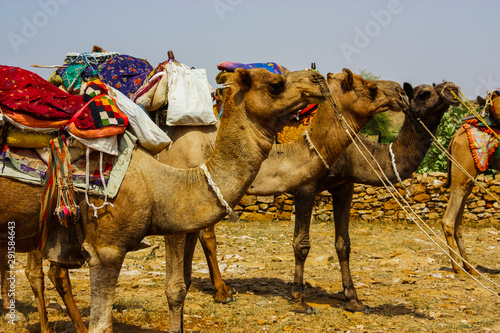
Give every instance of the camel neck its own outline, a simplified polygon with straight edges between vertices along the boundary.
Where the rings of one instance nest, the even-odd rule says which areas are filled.
[[[273,195],[292,191],[314,180],[327,170],[324,164],[332,165],[337,161],[340,152],[351,143],[351,139],[332,106],[325,103],[320,105],[311,123],[307,129],[310,139],[317,151],[313,150],[303,135],[292,142],[273,146],[268,158],[262,163],[261,168],[247,192],[248,194],[263,195]],[[353,132],[357,132],[369,119],[351,117],[352,111],[348,110],[343,117],[345,122],[349,125]]]

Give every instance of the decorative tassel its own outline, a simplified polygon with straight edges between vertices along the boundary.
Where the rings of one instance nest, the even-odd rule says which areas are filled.
[[[62,134],[51,141],[51,152],[49,160],[45,188],[42,198],[42,205],[40,213],[40,217],[38,233],[39,242],[37,247],[40,251],[44,248],[48,233],[48,223],[50,219],[50,212],[52,208],[57,188],[57,195],[56,206],[54,213],[58,218],[60,223],[68,228],[68,223],[74,223],[78,221],[80,217],[80,210],[76,203],[72,179],[71,166],[69,158],[69,152],[63,135]]]

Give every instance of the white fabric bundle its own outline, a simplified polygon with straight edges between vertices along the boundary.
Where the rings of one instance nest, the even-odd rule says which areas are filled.
[[[166,63],[166,68],[168,87],[168,108],[166,124],[170,126],[187,126],[212,125],[217,122],[214,114],[210,88],[207,78],[205,69],[192,69],[182,63]]]
[[[108,85],[106,85],[111,96],[115,98],[118,108],[129,118],[129,125],[132,131],[138,139],[140,145],[149,151],[153,155],[158,153],[162,150],[170,145],[172,141],[165,132],[158,127],[150,118],[143,109],[118,90]]]

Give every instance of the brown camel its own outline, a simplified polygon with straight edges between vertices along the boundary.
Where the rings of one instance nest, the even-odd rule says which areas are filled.
[[[192,251],[184,249],[185,235],[210,226],[218,221],[226,214],[228,207],[233,206],[239,201],[257,173],[263,160],[267,157],[275,135],[283,126],[285,118],[309,104],[323,102],[329,89],[321,75],[310,70],[293,72],[286,75],[277,75],[262,69],[238,70],[230,92],[225,101],[225,107],[213,152],[202,168],[178,169],[160,163],[152,156],[140,148],[134,150],[127,174],[116,198],[110,201],[114,206],[106,206],[95,219],[84,200],[80,201],[85,239],[82,245],[90,267],[91,301],[89,332],[112,332],[112,316],[111,312],[116,284],[125,254],[136,247],[146,235],[166,235],[167,278],[166,292],[170,311],[170,332],[183,332],[182,308],[188,287],[184,281],[190,281]],[[29,210],[19,206],[18,197],[13,197],[20,183],[1,177],[0,185],[7,198],[0,203],[0,232],[4,232],[9,221],[15,221],[18,226],[26,226],[23,238],[35,238],[40,201],[30,203]],[[39,198],[42,188],[26,188],[24,195],[28,198]],[[47,247],[44,255],[50,260],[57,262],[58,258]],[[91,197],[91,202],[99,206],[103,200]],[[212,183],[218,185],[218,191],[212,187]],[[23,216],[18,216],[20,211],[26,212]],[[185,251],[189,256],[184,260]]]
[[[332,95],[342,112],[343,116],[354,132],[358,132],[375,113],[389,110],[398,111],[403,110],[406,106],[406,99],[400,85],[391,81],[368,81],[346,69],[342,73],[334,74],[328,74],[328,80]],[[292,191],[314,180],[327,170],[317,153],[311,150],[303,136],[296,141],[274,146],[268,159],[264,161],[258,174],[247,193],[262,195],[272,195]],[[216,127],[205,126],[193,129],[188,127],[176,128],[172,137],[173,143],[171,149],[160,152],[160,161],[176,167],[193,167],[202,163],[210,153],[212,146],[211,138],[216,134]],[[328,164],[332,165],[338,158],[351,141],[331,104],[324,103],[320,106],[308,128],[311,138],[315,146]],[[216,258],[216,240],[213,227],[201,232],[200,238],[210,269],[210,275],[216,291],[215,301],[225,303],[232,301],[233,289],[227,286],[221,277]],[[189,150],[189,154],[184,153]]]
[[[453,270],[459,274],[463,274],[464,270],[471,274],[479,274],[471,265],[467,255],[462,235],[463,233],[462,220],[467,198],[471,193],[474,183],[457,165],[448,161],[448,177],[446,185],[450,188],[450,195],[445,213],[441,222],[445,236],[447,244],[452,250],[449,251]],[[480,172],[474,161],[468,138],[465,129],[461,126],[453,136],[448,147],[448,151],[454,160],[474,179]],[[491,103],[489,107],[492,115],[500,113],[500,91],[496,90],[488,97]],[[500,170],[500,161],[494,153],[490,158],[488,167],[489,169]],[[459,266],[461,262],[463,267]]]
[[[309,233],[310,220],[316,194],[328,189],[333,196],[336,237],[336,248],[340,263],[345,296],[347,300],[346,309],[353,311],[363,311],[367,308],[359,301],[350,275],[349,264],[350,243],[348,230],[350,206],[354,182],[375,185],[381,185],[379,178],[368,170],[364,159],[355,146],[351,145],[335,164],[331,171],[314,181],[309,182],[295,191],[296,219],[293,245],[295,257],[295,275],[292,289],[293,311],[311,313],[315,311],[305,301],[303,277],[304,265],[310,248]],[[392,146],[398,171],[401,179],[407,178],[417,169],[431,144],[431,139],[424,128],[416,121],[420,119],[431,131],[435,132],[443,115],[450,105],[458,103],[448,91],[452,88],[455,92],[459,89],[450,81],[436,86],[422,85],[413,89],[409,84],[405,84],[405,89],[410,99],[410,109],[406,113],[405,121],[398,137]],[[395,184],[398,180],[390,161],[389,145],[375,143],[361,136],[362,140],[375,157],[390,181]],[[212,279],[217,293],[221,293],[223,289],[217,290],[225,285],[219,272],[215,255],[208,261]],[[201,241],[207,243],[206,247],[212,247],[210,251],[204,253],[216,253],[214,242],[208,242],[216,236],[205,229],[205,239]],[[248,192],[260,195],[260,191],[253,191],[253,187],[259,180],[264,171],[266,165],[272,161],[272,153],[270,158],[264,162],[259,173]],[[280,182],[269,179],[261,184],[271,183],[275,187]],[[286,179],[287,172],[283,172],[282,178]]]
[[[369,309],[359,301],[351,276],[349,265],[350,251],[349,224],[349,215],[355,182],[377,186],[383,185],[377,175],[366,165],[366,161],[355,146],[351,145],[334,166],[331,172],[295,192],[296,219],[293,245],[295,257],[295,271],[293,300],[297,308],[306,311],[312,311],[304,301],[305,297],[303,279],[304,265],[310,248],[309,237],[309,229],[312,211],[316,194],[327,189],[332,194],[334,223],[335,227],[335,246],[340,265],[345,298],[347,302],[346,309],[350,311],[365,311]],[[375,143],[362,136],[360,138],[379,164],[390,182],[395,184],[399,181],[391,162],[391,148],[394,155],[397,171],[401,180],[408,178],[418,168],[433,140],[419,121],[422,121],[429,130],[435,133],[442,117],[449,107],[458,103],[454,98],[450,91],[458,92],[458,87],[449,81],[434,86],[426,85],[420,85],[414,89],[408,84],[403,85],[410,100],[410,108],[405,114],[405,120],[398,136],[392,145]]]

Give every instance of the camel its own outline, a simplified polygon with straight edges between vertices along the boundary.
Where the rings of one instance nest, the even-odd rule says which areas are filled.
[[[345,296],[347,300],[346,309],[350,311],[364,311],[368,308],[362,304],[357,297],[350,273],[349,266],[350,241],[348,232],[350,205],[355,182],[374,185],[382,185],[376,175],[368,172],[363,158],[355,146],[351,145],[328,172],[316,180],[309,182],[295,191],[296,217],[293,246],[295,258],[295,274],[292,289],[293,311],[312,314],[315,310],[304,301],[305,297],[303,278],[304,266],[310,247],[309,236],[310,220],[316,194],[328,189],[333,196],[336,237],[336,248],[340,263]],[[414,90],[409,84],[405,84],[405,90],[410,99],[410,108],[406,113],[405,121],[398,137],[392,145],[392,149],[396,157],[396,164],[401,179],[407,178],[418,168],[431,144],[431,139],[424,128],[416,120],[420,119],[431,131],[435,132],[444,113],[450,106],[458,103],[449,92],[449,88],[458,91],[458,87],[449,81],[435,86],[425,85],[418,86]],[[360,136],[364,143],[379,162],[384,172],[393,184],[398,181],[391,164],[388,144],[378,144]],[[208,260],[211,277],[217,293],[222,293],[226,287],[219,272],[215,255]],[[215,253],[214,238],[213,230],[205,230],[204,239],[200,239],[202,243],[207,243],[204,247],[213,248],[207,253]],[[265,165],[272,160],[272,153],[270,158],[264,162],[259,173],[248,192],[253,194],[270,193],[251,190],[258,180],[265,169]],[[278,186],[278,182],[268,179],[261,184],[269,183],[273,186]],[[286,179],[287,171],[281,176]]]
[[[251,183],[272,146],[274,136],[282,127],[291,114],[310,104],[323,102],[329,89],[323,76],[313,71],[308,70],[293,72],[283,75],[273,74],[263,69],[242,70],[238,69],[225,102],[225,112],[221,119],[215,145],[210,157],[200,168],[180,169],[162,164],[139,146],[134,149],[129,167],[118,194],[95,218],[83,198],[80,202],[84,240],[82,246],[90,270],[91,306],[89,332],[112,332],[112,306],[116,284],[125,254],[136,247],[146,235],[166,235],[167,278],[166,291],[170,313],[170,332],[183,332],[183,304],[188,286],[184,281],[190,281],[191,258],[183,258],[185,250],[185,235],[210,226],[220,220],[241,198]],[[19,182],[0,177],[0,185],[7,199],[0,202],[0,231],[4,231],[9,221],[15,221],[22,233],[17,234],[22,240],[26,239],[27,245],[25,251],[34,250],[29,245],[28,237],[33,245],[38,225],[37,221],[40,209],[40,200],[25,199],[27,206],[19,206]],[[48,241],[43,255],[52,262],[59,262],[56,250],[64,244]],[[42,189],[31,185],[25,185],[24,197],[40,199]],[[92,197],[91,202],[98,206],[103,202],[101,198]]]
[[[367,307],[359,300],[351,277],[349,265],[350,253],[349,222],[350,209],[355,182],[369,185],[382,186],[383,184],[374,172],[366,166],[366,162],[357,148],[351,144],[329,173],[295,192],[296,216],[293,246],[295,257],[295,267],[294,288],[295,292],[292,296],[297,308],[311,312],[305,301],[303,278],[304,266],[310,247],[309,238],[309,230],[311,215],[316,194],[327,189],[332,194],[334,223],[335,227],[335,246],[341,269],[344,296],[347,302],[345,308],[349,311],[369,311]],[[430,131],[435,133],[443,115],[448,109],[450,105],[457,105],[458,102],[449,91],[458,92],[458,87],[451,82],[445,82],[437,85],[421,85],[412,89],[411,85],[405,83],[404,87],[410,100],[410,108],[405,114],[405,120],[398,136],[392,145],[392,151],[395,157],[395,164],[401,180],[408,178],[417,169],[431,145],[432,140],[428,133],[419,122],[420,119]],[[390,145],[376,143],[360,135],[361,140],[378,162],[390,182],[395,184],[399,181],[391,163]]]
[[[458,274],[464,274],[464,271],[475,275],[479,274],[470,264],[463,239],[462,219],[467,199],[471,192],[474,184],[464,172],[456,165],[448,160],[448,178],[445,186],[450,187],[450,195],[445,213],[441,222],[447,244],[450,248],[451,263],[454,271]],[[448,146],[448,151],[454,160],[474,179],[480,172],[474,161],[468,138],[465,129],[461,126],[454,134]],[[489,96],[490,102],[489,108],[492,115],[496,115],[500,110],[500,91],[496,90]],[[500,170],[500,160],[493,154],[488,161],[488,169]],[[482,99],[478,96],[478,102],[481,104]]]
[[[332,165],[351,141],[331,105],[325,103],[320,106],[307,130],[320,154],[313,152],[303,137],[289,143],[274,146],[268,159],[264,161],[258,174],[247,193],[261,195],[273,195],[292,191],[314,180],[327,170],[319,155],[323,156],[326,163]],[[346,121],[354,132],[358,132],[375,113],[389,110],[400,111],[406,107],[406,98],[400,85],[391,81],[367,81],[345,68],[342,73],[327,76],[332,95],[337,103]],[[162,151],[158,156],[161,162],[177,167],[193,167],[202,163],[210,153],[212,146],[211,141],[217,130],[215,126],[204,126],[195,128],[185,127],[176,128],[172,137],[173,143],[170,149]],[[199,237],[210,268],[210,276],[215,288],[215,301],[223,303],[233,301],[234,290],[225,284],[218,267],[216,255],[216,240],[214,228],[208,228],[200,233]],[[187,153],[188,147],[195,147]]]

